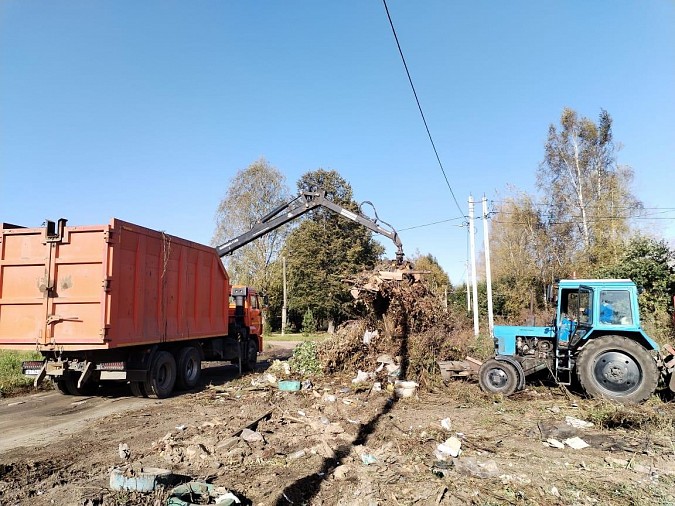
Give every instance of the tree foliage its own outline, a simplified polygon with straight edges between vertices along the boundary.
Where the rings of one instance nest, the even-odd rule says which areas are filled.
[[[436,257],[431,254],[422,255],[418,252],[412,259],[415,270],[426,271],[423,276],[426,281],[429,288],[433,294],[439,297],[445,297],[446,290],[449,292],[453,289],[448,275],[440,265]]]
[[[564,238],[568,257],[562,261],[572,263],[582,270],[588,270],[596,263],[616,259],[621,244],[629,231],[629,217],[641,208],[641,204],[630,191],[633,173],[630,168],[617,166],[615,145],[613,141],[612,119],[607,111],[601,110],[597,123],[586,117],[581,117],[572,109],[564,108],[560,120],[560,126],[550,125],[545,150],[545,156],[537,174],[538,186],[543,193],[547,211],[546,223],[550,234],[558,238]]]
[[[274,208],[289,200],[289,191],[282,173],[262,157],[243,170],[239,171],[230,182],[228,189],[216,212],[216,230],[212,241],[214,245],[220,244],[247,231],[266,214]],[[248,245],[241,248],[225,259],[226,266],[233,282],[254,286],[264,291],[269,288],[271,280],[270,264],[276,259],[288,232],[288,227],[281,227],[257,239]]]
[[[289,318],[296,320],[296,326],[300,328],[302,317],[309,308],[317,320],[339,322],[349,317],[352,300],[345,279],[367,268],[372,268],[385,250],[373,237],[370,231],[363,226],[341,217],[328,210],[320,208],[312,211],[288,237],[283,250],[287,264]],[[358,211],[358,205],[354,202],[352,188],[337,172],[320,169],[303,175],[298,182],[298,190],[306,191],[326,190],[328,198],[351,211]]]

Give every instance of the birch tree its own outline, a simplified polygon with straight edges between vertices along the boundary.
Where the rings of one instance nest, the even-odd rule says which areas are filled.
[[[236,174],[231,180],[225,195],[219,204],[216,214],[216,229],[212,241],[212,245],[218,245],[247,231],[266,214],[276,207],[289,200],[289,191],[282,173],[262,157]],[[236,251],[230,256],[225,257],[224,261],[233,283],[250,285],[264,291],[269,288],[271,275],[270,266],[277,257],[288,232],[288,226],[284,226],[268,233]]]
[[[537,174],[538,187],[542,190],[548,208],[547,221],[550,231],[555,233],[558,226],[568,229],[566,238],[570,255],[576,262],[582,261],[586,268],[617,254],[616,244],[620,244],[628,231],[629,217],[641,209],[641,204],[632,194],[630,190],[633,174],[630,168],[617,166],[616,155],[617,148],[613,142],[612,119],[607,111],[601,110],[597,123],[588,118],[580,117],[573,109],[565,108],[561,114],[560,126],[550,125],[545,150],[545,156]]]

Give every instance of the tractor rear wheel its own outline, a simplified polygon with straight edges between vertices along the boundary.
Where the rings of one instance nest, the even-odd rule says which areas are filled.
[[[582,387],[589,396],[606,398],[624,403],[639,403],[649,398],[657,388],[659,376],[656,362],[647,349],[635,341],[622,336],[610,335],[590,340],[580,351],[576,364],[577,376]]]
[[[494,359],[484,362],[479,371],[479,384],[483,391],[493,394],[501,394],[505,396],[509,396],[517,389],[519,377],[518,372],[514,366],[507,362]]]

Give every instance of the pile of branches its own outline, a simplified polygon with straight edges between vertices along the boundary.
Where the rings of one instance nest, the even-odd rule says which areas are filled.
[[[371,371],[377,367],[377,357],[388,355],[401,365],[400,377],[426,384],[438,373],[437,360],[460,360],[464,358],[471,340],[470,323],[465,314],[455,314],[445,306],[440,298],[432,293],[424,279],[424,274],[414,271],[410,264],[406,270],[364,272],[351,281],[353,285],[352,293],[364,316],[360,319],[347,322],[338,328],[335,336],[319,344],[317,352],[325,373]]]

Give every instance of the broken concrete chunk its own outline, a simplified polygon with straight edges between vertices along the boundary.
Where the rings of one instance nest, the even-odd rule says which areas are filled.
[[[264,436],[258,432],[246,428],[243,429],[240,438],[249,443],[254,442],[264,442]]]
[[[556,439],[552,438],[550,438],[546,440],[544,444],[551,447],[560,449],[564,449],[565,445],[565,444]]]
[[[566,416],[565,418],[565,422],[569,425],[576,428],[588,428],[593,426],[594,424],[593,423],[570,416]]]
[[[589,447],[590,445],[578,437],[574,437],[566,439],[563,442],[573,449],[581,449]]]

